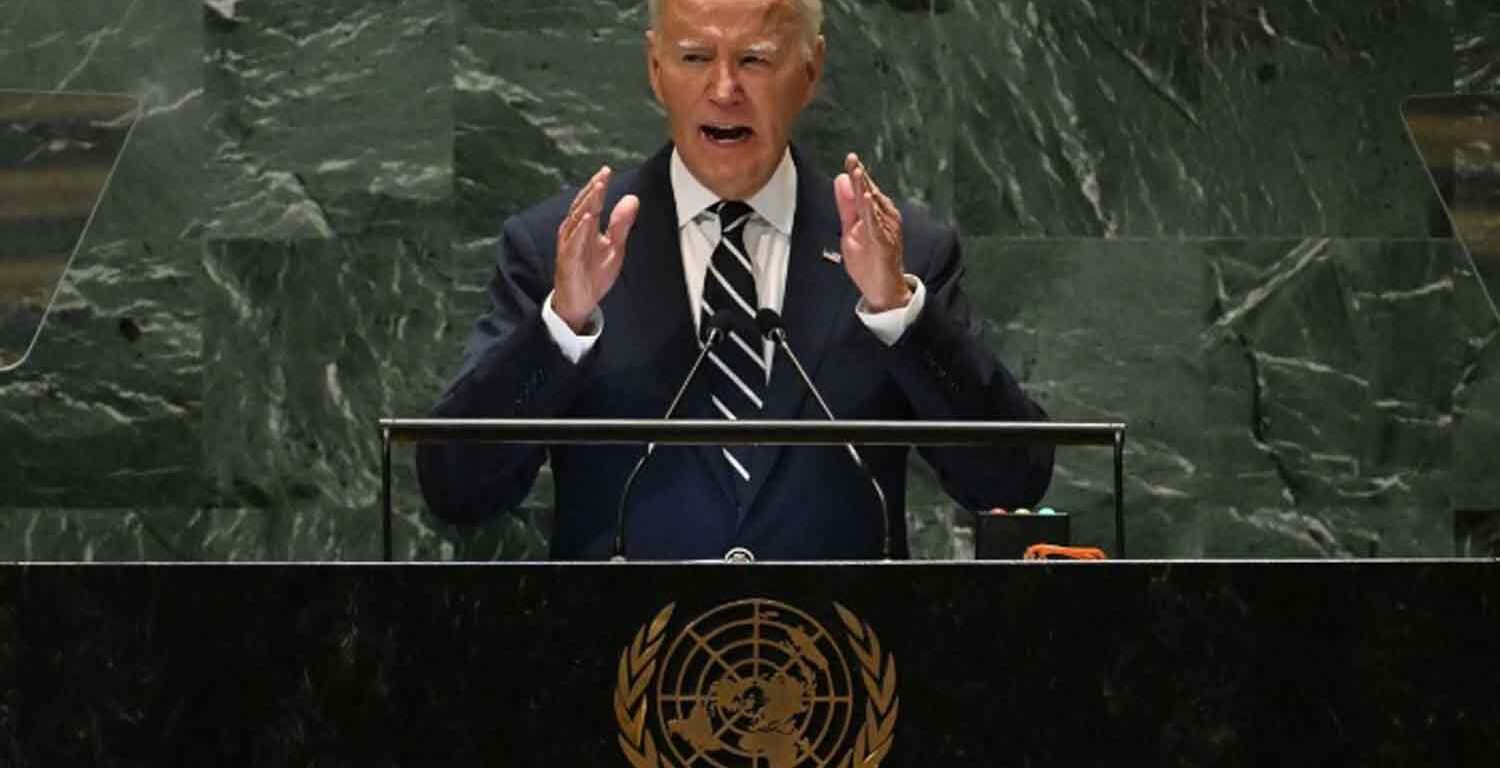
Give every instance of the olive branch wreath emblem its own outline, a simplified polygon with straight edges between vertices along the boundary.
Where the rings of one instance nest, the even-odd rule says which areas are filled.
[[[877,768],[893,746],[894,727],[899,711],[899,698],[896,694],[897,675],[892,654],[883,654],[879,639],[871,627],[848,609],[835,602],[834,606],[848,634],[848,642],[858,662],[866,696],[866,718],[856,733],[853,746],[837,764],[838,768]],[[658,752],[653,734],[646,727],[648,708],[645,693],[657,669],[657,658],[664,645],[663,636],[675,607],[674,602],[661,609],[653,619],[638,630],[630,644],[620,654],[614,698],[614,712],[619,729],[618,738],[622,750],[634,768],[675,768]]]

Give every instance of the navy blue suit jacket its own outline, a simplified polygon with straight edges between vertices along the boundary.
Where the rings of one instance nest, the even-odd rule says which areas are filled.
[[[674,199],[669,179],[670,144],[639,168],[614,175],[600,221],[624,194],[637,194],[642,205],[627,244],[621,276],[601,303],[606,327],[593,349],[576,366],[562,355],[541,321],[541,305],[552,288],[556,233],[573,195],[568,191],[506,221],[497,271],[490,288],[492,309],[476,323],[460,372],[434,408],[435,417],[542,417],[660,418],[698,352],[683,271]],[[960,288],[961,268],[956,235],[917,209],[903,208],[906,270],[924,280],[928,293],[922,314],[893,347],[883,344],[856,318],[857,290],[842,265],[823,257],[824,251],[838,252],[841,229],[831,181],[817,174],[794,151],[799,187],[782,315],[792,344],[839,419],[1043,419],[1046,415],[1025,397],[1013,378],[970,333],[970,308]],[[873,493],[841,447],[765,446],[754,448],[748,504],[737,506],[726,463],[715,446],[662,446],[637,481],[630,505],[627,555],[632,559],[718,559],[733,546],[748,546],[761,560],[877,558],[881,539]],[[420,485],[434,515],[453,522],[476,522],[514,508],[525,498],[549,450],[557,495],[550,554],[556,559],[600,559],[610,555],[617,501],[626,476],[643,449],[638,446],[527,446],[430,444],[418,448]],[[1032,505],[1042,497],[1053,470],[1051,448],[923,449],[948,493],[968,509]],[[907,448],[869,447],[860,449],[890,501],[896,554],[907,555],[904,505]],[[764,419],[824,419],[790,362],[778,354],[767,391]],[[706,377],[699,376],[680,407],[681,418],[715,418]]]

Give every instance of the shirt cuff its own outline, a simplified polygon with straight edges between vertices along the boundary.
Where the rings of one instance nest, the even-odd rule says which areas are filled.
[[[904,276],[908,287],[912,292],[912,297],[906,306],[880,312],[870,312],[862,296],[856,307],[857,316],[875,336],[888,346],[893,346],[918,318],[925,303],[925,286],[920,279],[909,273]]]
[[[576,333],[562,320],[553,307],[553,294],[549,293],[542,307],[542,319],[553,341],[568,360],[576,364],[591,350],[601,335],[604,321],[601,311],[597,306],[589,317],[585,330],[582,335]]]

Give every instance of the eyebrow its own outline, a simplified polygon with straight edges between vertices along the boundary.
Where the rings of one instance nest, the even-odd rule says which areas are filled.
[[[742,52],[760,55],[774,55],[780,48],[775,42],[763,41],[747,46]],[[710,49],[712,45],[706,41],[694,39],[681,39],[674,44],[677,49],[686,51]]]

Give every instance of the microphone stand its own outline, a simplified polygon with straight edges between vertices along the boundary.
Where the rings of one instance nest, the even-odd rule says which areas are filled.
[[[798,374],[812,394],[829,421],[838,421],[835,416],[790,346],[784,323],[778,313],[769,308],[761,308],[757,314],[756,321],[761,334],[785,352]],[[892,539],[890,531],[891,524],[887,501],[883,490],[857,450],[850,442],[843,444],[856,467],[869,482],[878,503],[882,536],[882,559],[889,561],[892,557]]]
[[[685,393],[708,354],[726,334],[732,319],[728,310],[720,309],[710,319],[703,346],[669,405],[662,420],[671,419]],[[656,443],[648,443],[643,454],[634,465],[624,484],[617,507],[615,534],[611,562],[625,562],[627,503],[636,480],[649,458],[654,454]]]

